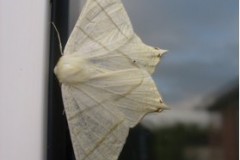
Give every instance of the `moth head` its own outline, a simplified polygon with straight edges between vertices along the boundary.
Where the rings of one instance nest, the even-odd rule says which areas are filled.
[[[63,55],[59,60],[57,64],[54,69],[54,72],[58,79],[60,83],[68,83],[70,84],[74,83],[78,83],[86,79],[85,69],[86,61],[79,56],[75,55]]]

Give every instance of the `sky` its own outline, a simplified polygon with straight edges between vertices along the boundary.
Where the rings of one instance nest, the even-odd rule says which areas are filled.
[[[235,80],[238,80],[238,62],[239,58],[238,53],[238,0],[204,0],[200,1],[184,0],[122,0],[129,15],[135,31],[146,44],[168,50],[168,52],[161,60],[153,77],[165,101],[172,109],[160,115],[152,116],[148,116],[156,123],[163,119],[162,117],[166,117],[168,121],[200,121],[207,124],[209,119],[208,113],[192,110],[198,106],[203,106],[208,104],[203,99],[215,99],[218,95],[212,93],[225,93],[226,86],[230,86]]]

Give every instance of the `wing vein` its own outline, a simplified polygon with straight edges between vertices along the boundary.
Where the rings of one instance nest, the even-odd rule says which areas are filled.
[[[98,41],[91,37],[88,33],[84,31],[84,29],[79,26],[75,26],[82,31],[90,40],[98,44],[104,48],[105,50],[110,51],[107,47]]]
[[[111,128],[110,129],[102,138],[98,141],[93,149],[87,153],[87,155],[82,159],[84,160],[92,153],[99,147],[108,136],[109,135],[120,125],[124,122],[124,119],[120,121]]]
[[[128,39],[130,38],[126,36],[114,21],[110,15],[108,13],[103,6],[101,6],[99,2],[96,0],[94,0],[101,9],[106,15],[112,23],[113,25],[114,23],[114,25],[119,31],[126,39]]]
[[[77,88],[80,90],[86,95],[96,102],[97,102],[96,106],[97,108],[97,105],[101,106],[102,108],[106,110],[112,115],[115,117],[116,117],[116,113],[115,115],[110,109],[103,105],[106,104],[103,102],[105,102],[109,99],[105,99],[100,102],[88,93],[86,92],[87,91],[82,88],[80,89],[81,88]],[[93,105],[91,108],[94,107]]]

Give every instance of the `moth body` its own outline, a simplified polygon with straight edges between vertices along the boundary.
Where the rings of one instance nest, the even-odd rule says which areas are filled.
[[[129,133],[129,129],[137,125],[146,114],[153,112],[160,112],[167,108],[163,101],[159,92],[151,76],[165,51],[159,48],[152,47],[142,42],[141,38],[137,36],[133,29],[125,8],[120,0],[87,0],[83,8],[80,16],[72,32],[64,49],[64,54],[59,60],[54,71],[61,85],[63,101],[76,160],[117,160]]]
[[[78,55],[71,54],[69,55],[63,55],[59,60],[55,68],[54,67],[54,72],[58,79],[61,83],[65,83],[70,84],[79,83],[83,82],[87,80],[91,74],[88,71],[89,64],[87,60]]]

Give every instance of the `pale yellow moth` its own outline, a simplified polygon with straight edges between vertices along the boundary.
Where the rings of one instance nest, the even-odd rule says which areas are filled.
[[[162,55],[166,51],[146,45],[141,40],[134,32],[131,23],[122,3],[121,0],[87,0],[85,5],[67,43],[62,56],[59,60],[54,70],[55,74],[61,83],[63,100],[75,156],[77,160],[117,160],[124,144],[130,128],[135,126],[147,113],[154,112],[159,112],[166,108],[151,76]]]

